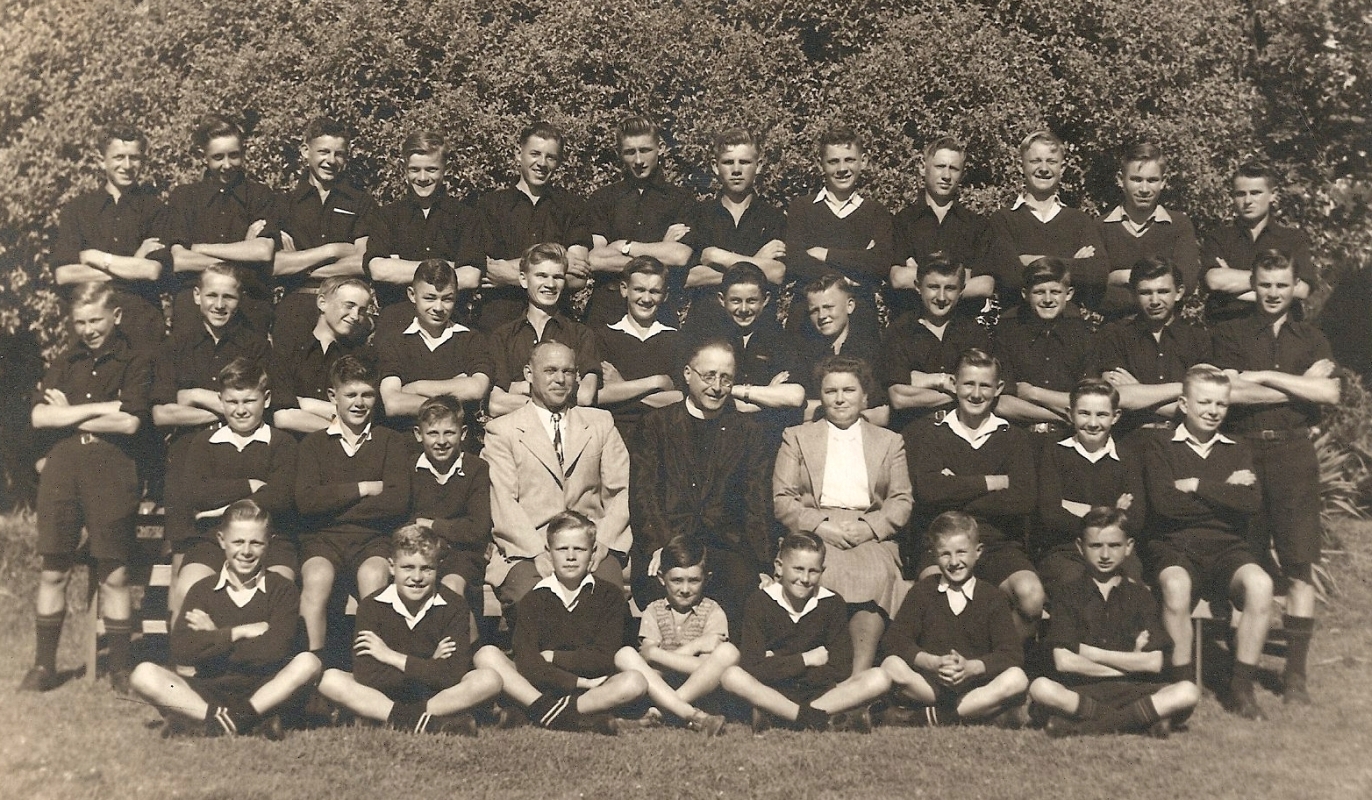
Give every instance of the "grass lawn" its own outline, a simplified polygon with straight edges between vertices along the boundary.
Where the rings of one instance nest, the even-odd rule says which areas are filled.
[[[285,741],[159,738],[160,717],[149,707],[113,696],[106,685],[74,680],[43,696],[11,693],[32,658],[32,573],[15,566],[26,559],[15,539],[22,524],[0,522],[0,772],[0,798],[219,798],[241,800],[326,797],[335,800],[424,795],[454,797],[802,797],[1119,798],[1123,797],[1362,798],[1372,796],[1372,528],[1372,524],[1347,524],[1346,551],[1333,562],[1341,591],[1324,614],[1312,654],[1310,685],[1318,706],[1290,709],[1265,690],[1258,697],[1272,719],[1265,723],[1247,723],[1223,712],[1212,695],[1206,697],[1187,731],[1162,742],[1135,736],[1057,741],[1038,731],[883,729],[869,735],[771,732],[755,739],[744,725],[732,725],[715,741],[703,741],[684,731],[665,729],[638,732],[615,739],[534,730],[484,731],[478,740],[410,736],[372,729],[344,728],[289,733]],[[72,669],[80,662],[74,644],[81,620],[69,619],[59,665]],[[1268,658],[1264,665],[1280,669],[1280,659]]]

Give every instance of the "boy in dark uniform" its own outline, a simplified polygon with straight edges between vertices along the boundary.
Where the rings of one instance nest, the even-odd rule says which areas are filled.
[[[206,116],[193,133],[194,153],[205,166],[205,177],[197,183],[180,186],[171,192],[158,231],[160,240],[170,247],[173,267],[180,284],[172,310],[172,329],[195,327],[199,323],[192,294],[200,273],[213,264],[237,268],[240,273],[243,314],[264,337],[272,326],[272,263],[279,242],[277,195],[265,185],[246,177],[244,171],[245,149],[242,129],[224,117]]]
[[[279,196],[281,248],[275,253],[273,271],[286,293],[278,305],[272,335],[273,346],[290,351],[305,343],[312,328],[317,297],[323,281],[331,277],[361,276],[367,241],[366,225],[371,222],[376,204],[371,195],[350,184],[345,175],[349,157],[351,137],[347,129],[334,120],[322,116],[311,121],[305,128],[300,152],[306,168],[295,187]]]
[[[77,197],[62,210],[52,257],[54,277],[58,285],[110,281],[117,289],[116,305],[123,311],[119,327],[133,349],[152,352],[165,336],[166,322],[161,306],[160,294],[164,267],[169,267],[170,254],[155,235],[155,224],[163,206],[155,189],[137,183],[146,157],[147,139],[139,129],[120,124],[102,131],[98,143],[105,180],[103,188]]]
[[[1289,581],[1286,612],[1283,620],[1288,646],[1284,676],[1284,702],[1310,703],[1306,685],[1306,660],[1314,628],[1315,596],[1311,568],[1320,561],[1322,540],[1319,465],[1309,429],[1319,421],[1323,406],[1338,404],[1341,394],[1329,343],[1317,327],[1291,315],[1298,281],[1291,258],[1278,251],[1261,253],[1253,265],[1252,282],[1257,299],[1250,316],[1221,324],[1213,330],[1215,364],[1230,371],[1236,383],[1226,430],[1247,441],[1254,453],[1254,467],[1262,492],[1263,512],[1254,519],[1261,535],[1255,543],[1264,552],[1273,541],[1284,577]]]
[[[518,318],[525,308],[526,298],[519,281],[520,257],[529,247],[542,242],[557,242],[568,249],[568,287],[574,291],[564,293],[563,311],[569,310],[571,294],[584,287],[589,275],[588,249],[581,242],[589,237],[579,230],[586,202],[583,198],[552,183],[563,159],[564,134],[557,126],[545,121],[536,121],[520,133],[514,159],[519,177],[515,184],[484,195],[476,202],[476,211],[484,223],[487,247],[476,327],[489,335],[495,328]]]
[[[680,361],[678,330],[659,321],[658,311],[667,297],[668,269],[652,256],[638,256],[627,263],[621,278],[621,293],[626,302],[626,314],[620,321],[596,329],[597,344],[601,355],[604,384],[598,393],[597,404],[614,414],[616,426],[625,442],[631,441],[639,420],[653,408],[660,408],[680,401],[684,397],[671,376]]]
[[[1258,256],[1266,251],[1276,250],[1285,254],[1291,261],[1296,273],[1295,298],[1300,301],[1308,297],[1315,275],[1308,238],[1299,230],[1277,224],[1271,216],[1278,192],[1278,175],[1272,167],[1261,162],[1251,161],[1240,165],[1233,175],[1231,196],[1235,214],[1233,223],[1207,232],[1201,250],[1202,281],[1208,292],[1206,307],[1207,322],[1214,324],[1246,315],[1254,300],[1250,274]]]
[[[272,419],[275,427],[303,434],[325,429],[334,414],[334,406],[328,399],[330,369],[336,361],[346,355],[355,355],[367,360],[375,358],[368,338],[372,329],[375,295],[370,285],[359,277],[332,277],[325,279],[315,295],[314,326],[310,334],[293,348],[278,344],[273,347],[272,377],[275,412]]]
[[[685,281],[684,269],[692,257],[694,237],[690,237],[697,202],[689,191],[666,182],[659,161],[663,144],[658,126],[644,116],[632,116],[622,120],[616,130],[616,144],[625,175],[623,180],[594,192],[588,200],[581,230],[592,239],[588,262],[597,279],[584,319],[593,327],[614,322],[618,317],[617,276],[633,256],[652,255],[673,271],[669,290],[680,291]]]
[[[876,331],[853,326],[851,318],[856,306],[851,287],[841,274],[830,271],[805,286],[792,305],[793,312],[797,310],[795,303],[803,296],[809,323],[797,330],[794,339],[796,378],[805,389],[807,398],[804,419],[812,419],[819,406],[820,387],[814,373],[819,363],[828,356],[840,354],[862,359],[870,365],[878,362],[880,343]],[[868,408],[863,414],[864,418],[875,424],[884,426],[890,417],[884,390],[879,386],[868,399]]]
[[[119,695],[129,690],[131,607],[125,567],[134,541],[140,482],[130,443],[148,416],[151,373],[146,356],[133,350],[117,328],[121,316],[112,287],[108,282],[80,284],[72,294],[69,316],[77,340],[52,362],[33,396],[32,427],[62,436],[48,452],[41,468],[37,502],[38,552],[42,559],[36,606],[36,663],[23,678],[20,690],[45,692],[57,685],[56,654],[66,610],[66,589],[84,526],[88,535],[90,554],[97,564],[91,581],[98,584],[108,644],[111,685]]]

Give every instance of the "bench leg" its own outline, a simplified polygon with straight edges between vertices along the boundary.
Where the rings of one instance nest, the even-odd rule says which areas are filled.
[[[1202,664],[1204,645],[1203,637],[1204,631],[1204,620],[1199,618],[1193,619],[1193,650],[1194,648],[1193,660],[1195,672],[1194,680],[1198,687],[1203,687],[1202,679],[1203,673],[1203,664]]]
[[[96,569],[92,566],[89,571],[87,614],[87,629],[85,645],[85,679],[91,683],[97,680],[97,665],[99,645],[100,599],[100,591],[99,586],[96,582]]]

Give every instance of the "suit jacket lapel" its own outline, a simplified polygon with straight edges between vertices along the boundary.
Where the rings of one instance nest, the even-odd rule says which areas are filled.
[[[811,490],[817,506],[823,486],[827,451],[827,427],[822,421],[802,426],[797,437]]]
[[[590,441],[590,429],[584,414],[577,407],[572,407],[566,412],[564,450],[565,471],[568,475],[574,470],[575,465]]]
[[[881,431],[869,423],[863,421],[863,448],[870,495],[873,500],[882,496],[878,489],[878,482],[883,478],[885,450],[880,441],[880,435]]]
[[[537,415],[531,402],[514,413],[521,415],[518,419],[518,426],[521,432],[520,441],[543,465],[555,478],[560,485],[563,481],[563,473],[558,464],[552,441]],[[564,459],[566,451],[564,441]]]

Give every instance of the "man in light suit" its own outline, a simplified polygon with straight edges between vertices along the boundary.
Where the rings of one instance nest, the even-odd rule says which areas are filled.
[[[574,405],[578,380],[575,353],[565,345],[550,340],[536,344],[524,369],[532,402],[489,423],[482,456],[490,466],[493,536],[497,549],[485,576],[508,611],[542,578],[551,574],[551,562],[546,550],[546,525],[551,518],[565,510],[579,511],[597,523],[594,577],[623,589],[623,570],[631,543],[628,497],[629,455],[608,411]]]

